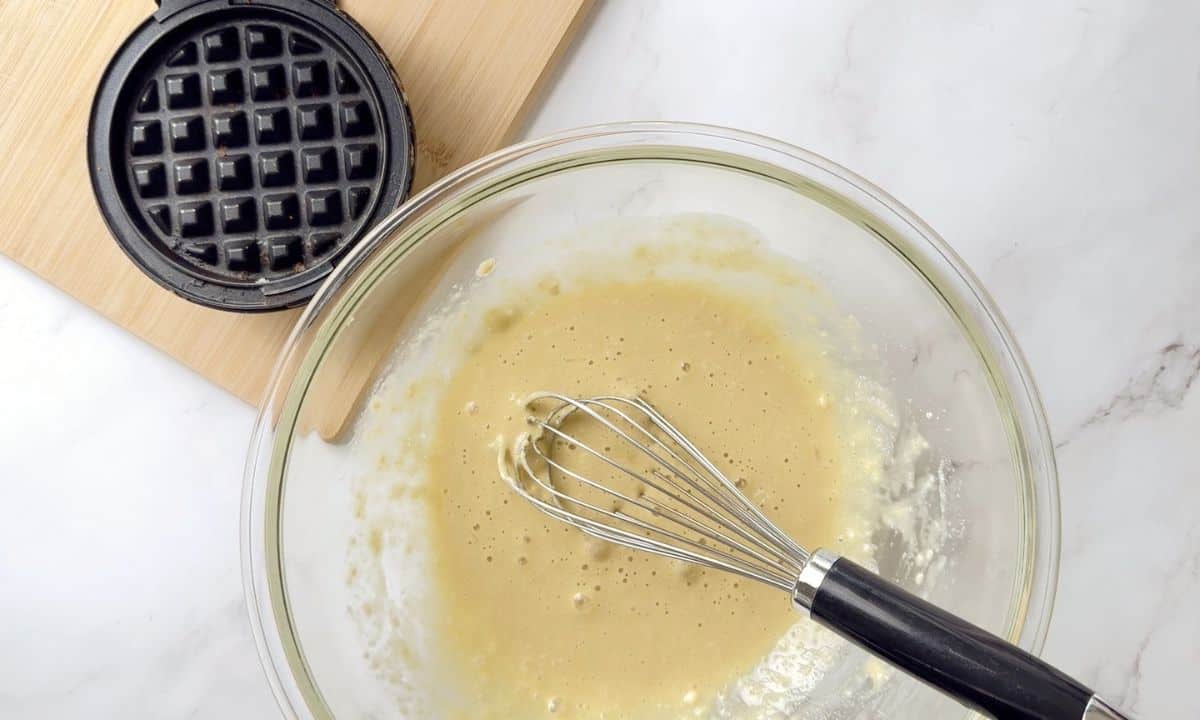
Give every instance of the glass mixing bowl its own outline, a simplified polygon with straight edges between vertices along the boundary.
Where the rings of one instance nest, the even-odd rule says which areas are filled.
[[[703,212],[732,216],[759,229],[769,250],[793,258],[828,289],[841,309],[855,317],[879,358],[886,382],[950,470],[936,508],[957,531],[944,549],[946,560],[936,583],[923,585],[894,558],[878,557],[881,573],[1034,653],[1041,649],[1051,613],[1057,577],[1059,521],[1054,453],[1037,391],[1011,333],[977,280],[933,230],[886,193],[830,161],[777,141],[717,127],[640,122],[585,128],[508,148],[470,165],[432,186],[380,223],[332,275],[305,310],[280,358],[253,435],[244,484],[243,551],[245,590],[261,660],[284,715],[290,718],[374,716],[375,679],[361,661],[363,650],[347,615],[343,586],[352,512],[345,481],[347,440],[355,434],[354,420],[394,347],[419,323],[417,312],[439,288],[466,281],[483,258],[536,252],[540,244],[567,237],[573,230],[613,219]],[[829,716],[962,717],[967,711],[902,675],[865,703],[856,702],[832,676],[812,691]]]

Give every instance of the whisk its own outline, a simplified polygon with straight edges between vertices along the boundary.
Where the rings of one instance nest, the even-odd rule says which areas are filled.
[[[544,513],[605,541],[747,577],[789,593],[794,607],[863,648],[979,712],[999,718],[1129,720],[1085,686],[1023,650],[918,597],[828,549],[806,550],[768,519],[704,453],[643,398],[610,396],[582,398],[544,391],[529,397],[529,406],[550,402],[548,413],[528,419],[532,428],[499,454],[500,473],[518,493]],[[603,472],[580,470],[587,463]]]

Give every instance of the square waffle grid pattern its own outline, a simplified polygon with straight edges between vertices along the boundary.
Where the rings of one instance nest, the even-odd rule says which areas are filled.
[[[205,272],[233,282],[252,282],[263,277],[275,281],[298,274],[327,258],[360,232],[374,205],[386,156],[377,104],[355,65],[333,47],[280,22],[231,22],[178,46],[141,89],[126,131],[127,176],[136,210],[167,247]]]

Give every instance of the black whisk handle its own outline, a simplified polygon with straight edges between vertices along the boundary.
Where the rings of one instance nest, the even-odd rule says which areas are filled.
[[[810,611],[812,618],[863,648],[979,712],[996,718],[1022,720],[1093,720],[1125,718],[1093,694],[1087,687],[1022,649],[914,595],[849,560],[824,550],[816,552],[803,573],[795,594],[795,604]]]

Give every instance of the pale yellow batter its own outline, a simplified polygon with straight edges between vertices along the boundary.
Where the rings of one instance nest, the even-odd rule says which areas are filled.
[[[703,710],[727,684],[750,671],[798,618],[784,593],[743,579],[605,545],[544,516],[516,495],[496,472],[496,437],[512,438],[524,428],[520,399],[533,391],[552,390],[578,395],[640,393],[658,407],[732,477],[745,480],[744,491],[806,547],[831,546],[842,527],[839,464],[845,461],[830,402],[825,360],[801,338],[784,336],[770,313],[709,284],[651,278],[628,282],[594,281],[561,290],[549,283],[534,297],[490,313],[480,341],[454,370],[439,403],[429,459],[430,549],[437,593],[440,643],[461,684],[461,716],[473,718],[673,718]]]

